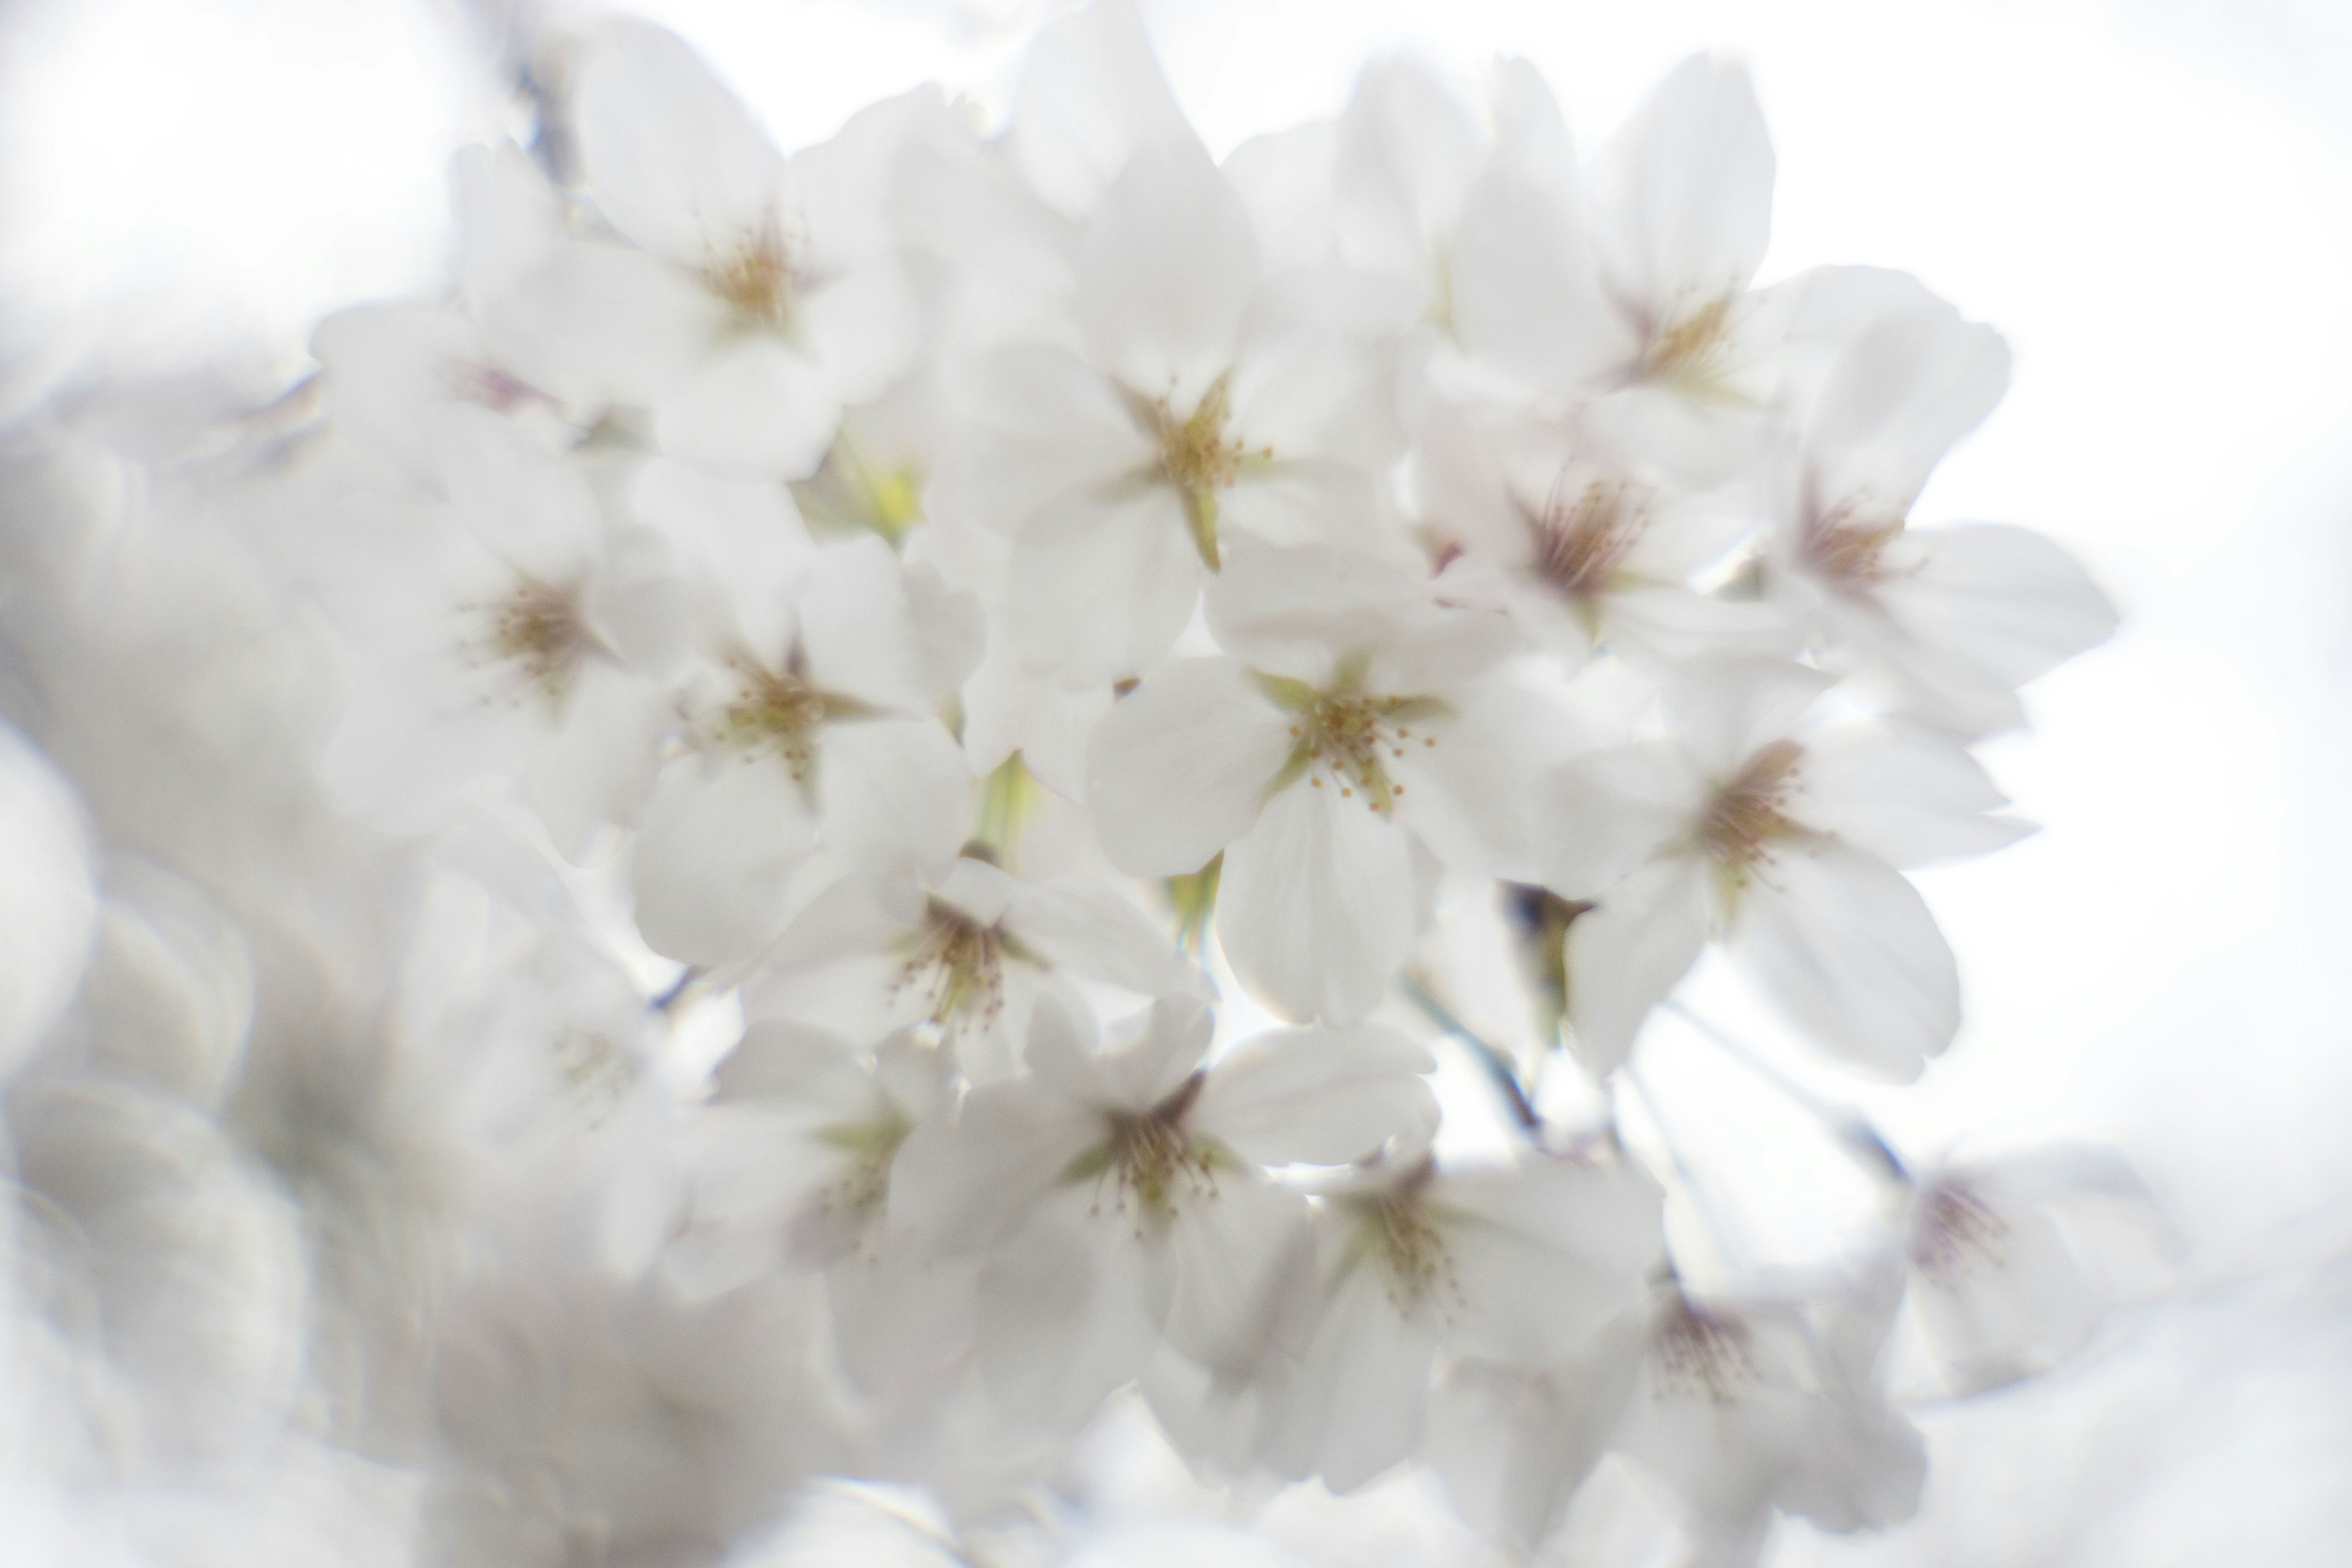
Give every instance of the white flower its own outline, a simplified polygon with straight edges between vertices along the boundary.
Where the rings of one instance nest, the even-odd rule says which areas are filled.
[[[1015,1068],[1035,1005],[1049,994],[1082,1010],[1074,980],[1102,983],[1149,997],[1187,995],[1207,999],[1207,979],[1163,931],[1118,889],[1099,879],[1073,875],[1034,881],[1008,873],[974,843],[935,880],[910,885],[854,872],[814,895],[761,957],[744,989],[749,1014],[807,1016],[871,1030],[930,1023],[943,1030],[962,1072],[973,1082],[992,1081]]]
[[[1662,1247],[1662,1191],[1628,1165],[1587,1165],[1539,1155],[1506,1170],[1441,1171],[1426,1160],[1373,1171],[1328,1191],[1319,1224],[1319,1302],[1308,1347],[1296,1372],[1265,1388],[1259,1443],[1263,1461],[1287,1477],[1319,1476],[1334,1492],[1352,1489],[1414,1454],[1420,1443],[1437,1352],[1525,1366],[1556,1360],[1637,1299]]]
[[[1107,1392],[1141,1372],[1162,1334],[1178,1350],[1226,1377],[1246,1376],[1266,1354],[1268,1332],[1302,1281],[1307,1244],[1304,1199],[1265,1180],[1263,1165],[1344,1163],[1373,1152],[1391,1138],[1421,1139],[1433,1124],[1433,1103],[1419,1075],[1432,1065],[1422,1048],[1384,1028],[1297,1030],[1263,1037],[1203,1070],[1213,1020],[1197,1001],[1156,1003],[1139,1038],[1095,1057],[1066,1010],[1043,1005],[1031,1029],[1027,1077],[973,1090],[953,1125],[920,1128],[900,1155],[892,1200],[935,1249],[988,1252],[981,1279],[979,1357],[992,1391],[1010,1410],[1066,1421],[1081,1419]]]
[[[690,963],[714,963],[751,957],[780,931],[791,910],[784,879],[805,853],[820,842],[855,864],[885,873],[945,869],[956,852],[970,807],[970,775],[961,752],[933,712],[934,672],[917,627],[902,568],[884,541],[868,535],[819,550],[796,587],[788,630],[752,641],[730,638],[723,667],[704,667],[692,697],[696,746],[664,770],[635,846],[631,873],[639,930],[656,951]]]
[[[1378,351],[1323,327],[1304,290],[1286,290],[1263,276],[1246,211],[1197,143],[1141,149],[1104,192],[1082,238],[1073,304],[1082,353],[1043,343],[996,350],[970,359],[957,375],[968,440],[957,493],[976,519],[1013,535],[1003,600],[1016,647],[1027,661],[1102,683],[1139,673],[1174,642],[1234,536],[1286,543],[1375,538],[1382,519],[1372,477],[1399,449]]]
[[[1916,1430],[1887,1405],[1872,1376],[1893,1301],[1869,1292],[1812,1310],[1792,1300],[1697,1299],[1671,1284],[1658,1288],[1646,1309],[1622,1327],[1634,1332],[1638,1371],[1612,1442],[1666,1480],[1682,1500],[1696,1531],[1713,1544],[1708,1562],[1753,1563],[1776,1510],[1805,1516],[1831,1531],[1845,1531],[1901,1522],[1916,1510],[1926,1468],[1924,1443]]]
[[[1434,606],[1423,585],[1371,564],[1320,551],[1255,551],[1234,560],[1212,597],[1211,617],[1228,656],[1169,662],[1113,707],[1091,744],[1088,795],[1106,852],[1122,868],[1146,877],[1190,874],[1223,853],[1217,916],[1220,937],[1238,975],[1291,1017],[1357,1018],[1381,1000],[1419,927],[1417,842],[1461,868],[1490,871],[1512,860],[1520,829],[1521,797],[1542,728],[1511,689],[1486,679],[1516,641],[1501,616]]]
[[[1897,868],[2000,847],[2025,831],[2019,823],[1988,815],[2004,802],[1975,761],[1945,741],[1859,727],[1804,733],[1800,727],[1832,679],[1777,659],[1716,658],[1685,666],[1666,691],[1670,740],[1605,749],[1570,760],[1545,785],[1552,839],[1544,880],[1561,896],[1598,902],[1570,924],[1565,944],[1571,1044],[1589,1068],[1605,1073],[1625,1058],[1650,1008],[1673,990],[1709,940],[1717,940],[1798,1025],[1846,1060],[1881,1076],[1906,1081],[1948,1043],[1959,1021],[1955,963],[1926,905]]]
[[[1913,287],[1832,359],[1804,423],[1801,453],[1781,484],[1782,521],[1770,559],[1769,584],[1792,613],[1811,617],[1836,667],[1874,668],[1892,677],[1898,698],[1925,719],[1965,733],[1984,733],[2022,721],[2015,689],[2107,637],[2116,625],[2116,611],[2079,564],[2055,543],[2023,528],[1985,523],[1911,530],[1906,516],[1942,455],[1989,414],[2006,390],[2010,356],[2000,337]]]
[[[677,37],[643,23],[614,22],[585,55],[577,90],[580,155],[599,210],[631,245],[585,238],[567,242],[541,270],[496,302],[489,325],[529,379],[578,397],[650,407],[663,450],[741,476],[805,477],[823,458],[845,405],[875,397],[914,360],[919,319],[887,216],[898,156],[910,137],[957,133],[936,91],[925,89],[862,111],[830,142],[786,160],[743,108]]]
[[[344,713],[323,764],[329,784],[346,804],[400,831],[436,826],[488,784],[517,782],[561,847],[573,853],[597,823],[630,821],[651,783],[670,715],[662,677],[673,665],[678,599],[667,552],[653,534],[610,526],[581,475],[488,408],[454,405],[432,419],[436,468],[449,503],[349,520],[352,561],[327,589],[341,630],[373,663]]]
[[[2162,1248],[2162,1236],[2151,1198],[2137,1174],[2112,1152],[2065,1146],[1921,1173],[1910,1187],[1899,1235],[1911,1281],[1907,1300],[1947,1385],[1960,1394],[1977,1393],[2048,1370],[2081,1346],[2097,1328],[2127,1269]]]
[[[1570,443],[1525,423],[1478,422],[1462,411],[1439,410],[1417,432],[1415,471],[1422,507],[1454,554],[1439,577],[1438,591],[1448,602],[1502,609],[1527,629],[1531,640],[1562,656],[1572,668],[1599,647],[1658,658],[1686,658],[1713,649],[1786,647],[1791,642],[1787,617],[1777,606],[1710,595],[1692,586],[1693,576],[1726,555],[1754,525],[1738,496],[1690,494],[1638,469],[1590,443]]]
[[[432,442],[433,410],[457,403],[483,405],[529,424],[554,447],[576,435],[574,424],[544,390],[529,384],[509,363],[479,318],[551,258],[563,238],[560,200],[520,148],[506,142],[497,148],[469,147],[457,160],[464,240],[460,264],[467,308],[418,301],[362,305],[321,320],[311,337],[310,352],[325,366],[325,398],[337,428],[409,484],[430,491],[439,481]]]

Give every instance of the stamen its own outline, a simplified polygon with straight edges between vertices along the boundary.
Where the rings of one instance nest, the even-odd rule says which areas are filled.
[[[1735,1404],[1742,1393],[1759,1380],[1751,1351],[1752,1331],[1735,1317],[1706,1312],[1680,1295],[1663,1311],[1653,1331],[1651,1352],[1654,1372],[1661,1392],[1674,1397],[1702,1394],[1717,1406]]]
[[[1848,595],[1864,595],[1891,575],[1882,559],[1886,547],[1904,531],[1903,518],[1871,524],[1853,521],[1849,511],[1842,510],[1808,522],[1800,537],[1800,552],[1807,567],[1835,591]]]
[[[745,235],[732,250],[714,255],[701,270],[704,287],[728,306],[734,322],[742,331],[789,333],[794,326],[797,273],[780,226],[772,221],[755,232]]]
[[[1161,447],[1151,476],[1174,487],[1181,496],[1195,546],[1204,564],[1214,572],[1222,564],[1217,528],[1218,494],[1234,483],[1248,462],[1271,459],[1274,451],[1269,446],[1254,450],[1225,434],[1231,408],[1228,378],[1220,375],[1189,414],[1179,419],[1166,398],[1148,401],[1129,394],[1131,413]]]
[[[941,900],[929,900],[913,939],[913,950],[890,985],[892,996],[923,980],[929,1000],[928,1017],[938,1025],[984,1026],[1002,1012],[1004,995],[1003,962],[1007,956],[1027,956],[999,923],[984,925]]]
[[[1727,326],[1732,298],[1725,295],[1706,301],[1652,331],[1644,354],[1643,371],[1653,380],[1673,383],[1687,393],[1703,396],[1719,395],[1724,390],[1721,381],[1728,342]]]
[[[522,678],[527,693],[560,710],[582,664],[602,650],[602,645],[583,616],[576,587],[560,586],[523,574],[508,597],[491,605],[460,605],[461,610],[485,615],[490,623],[487,637],[469,648],[487,648],[489,662],[516,667]]]
[[[1996,1266],[2001,1258],[2008,1226],[1963,1184],[1948,1180],[1936,1182],[1922,1196],[1922,1211],[1911,1245],[1911,1260],[1922,1273],[1940,1283],[1949,1284],[1964,1272],[1971,1259]]]
[[[1541,514],[1526,517],[1536,536],[1538,572],[1564,598],[1588,605],[1607,592],[1625,559],[1650,521],[1645,499],[1633,495],[1627,485],[1596,480],[1589,483],[1571,504],[1555,493]]]
[[[742,678],[737,700],[723,710],[717,723],[719,742],[751,756],[768,752],[780,758],[795,782],[806,782],[814,758],[814,734],[821,723],[867,715],[872,710],[859,700],[817,688],[792,668],[780,673],[742,657],[729,661]]]
[[[1804,837],[1807,831],[1786,816],[1783,809],[1794,790],[1803,748],[1785,738],[1758,748],[1734,777],[1717,792],[1701,821],[1697,835],[1733,891],[1745,885],[1775,842]]]
[[[1299,681],[1256,673],[1257,684],[1275,702],[1298,715],[1299,721],[1289,727],[1295,742],[1288,759],[1267,788],[1269,796],[1305,775],[1312,787],[1321,787],[1326,774],[1335,781],[1343,798],[1354,798],[1360,790],[1374,813],[1386,815],[1402,788],[1390,780],[1383,758],[1403,758],[1411,722],[1448,711],[1438,699],[1418,696],[1374,695],[1362,691],[1360,660],[1342,668],[1330,686],[1318,689]],[[1423,748],[1434,748],[1436,737],[1423,735]]]
[[[1186,1122],[1205,1084],[1205,1073],[1196,1071],[1160,1103],[1143,1113],[1108,1112],[1105,1142],[1092,1155],[1081,1158],[1079,1173],[1108,1177],[1114,1188],[1114,1210],[1134,1216],[1138,1235],[1171,1223],[1183,1200],[1215,1196],[1219,1155],[1215,1144],[1192,1137]]]

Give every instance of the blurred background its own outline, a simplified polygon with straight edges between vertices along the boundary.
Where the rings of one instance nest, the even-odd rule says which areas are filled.
[[[2067,1139],[2119,1145],[2146,1174],[2177,1225],[2187,1263],[2176,1300],[2127,1314],[2069,1369],[2007,1394],[1923,1410],[1935,1462],[1922,1518],[1895,1535],[1843,1541],[1785,1529],[1776,1563],[1951,1564],[2337,1564],[2352,1551],[2352,7],[2333,0],[1141,0],[1172,84],[1213,151],[1339,108],[1367,58],[1403,49],[1475,83],[1496,55],[1527,55],[1551,79],[1584,145],[1597,144],[1676,59],[1700,47],[1736,49],[1751,63],[1780,154],[1774,249],[1762,280],[1831,260],[1902,267],[2010,338],[2018,365],[2010,400],[1942,469],[1914,519],[2016,521],[2047,531],[2086,560],[2126,612],[2122,634],[2029,692],[2036,731],[1995,742],[1987,760],[2042,835],[1995,858],[1921,879],[1960,956],[1969,1016],[1959,1043],[1916,1089],[1864,1093],[1823,1077],[1913,1152],[1988,1152]],[[456,147],[517,129],[516,45],[599,8],[454,0],[0,0],[0,417],[38,397],[76,397],[110,374],[202,377],[258,401],[306,375],[309,324],[346,302],[445,289],[451,257],[447,164]],[[872,99],[935,78],[1001,117],[1029,33],[1062,6],[1037,0],[646,0],[628,7],[687,36],[792,146],[822,138]],[[1646,1049],[1697,1116],[1738,1117],[1738,1087],[1716,1096],[1668,1023]],[[1713,1015],[1769,1032],[1710,973],[1687,994]]]

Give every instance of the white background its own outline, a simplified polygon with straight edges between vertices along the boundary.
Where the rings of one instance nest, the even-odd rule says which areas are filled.
[[[1144,0],[1171,80],[1214,150],[1339,107],[1369,54],[1409,47],[1472,83],[1496,53],[1528,55],[1549,74],[1589,147],[1692,48],[1736,48],[1751,61],[1780,155],[1772,277],[1825,260],[1902,266],[2011,339],[2018,366],[2011,399],[1942,470],[1914,520],[1993,518],[2041,526],[2083,555],[2125,608],[2123,634],[2031,692],[2037,732],[1996,743],[1989,760],[2042,835],[1990,860],[1923,879],[1963,961],[1969,1024],[1919,1089],[1869,1097],[1873,1114],[1917,1151],[2087,1137],[2122,1144],[2165,1198],[2189,1248],[2184,1300],[2133,1318],[2080,1367],[2017,1393],[1927,1414],[1937,1466],[1923,1520],[1888,1539],[1831,1542],[1788,1531],[1777,1561],[1943,1564],[2314,1564],[2352,1562],[2352,7],[2315,0],[1823,0],[1712,5],[1697,0]],[[441,287],[448,153],[504,123],[479,15],[410,0],[0,0],[0,409],[80,365],[180,368],[227,354],[257,388],[300,374],[307,322],[341,302]],[[793,145],[820,137],[875,96],[938,76],[1001,110],[1034,5],[1021,0],[651,0],[637,8],[684,31]]]

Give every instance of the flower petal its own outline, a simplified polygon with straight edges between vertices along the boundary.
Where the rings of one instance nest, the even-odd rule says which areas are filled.
[[[1226,851],[1216,911],[1220,939],[1235,973],[1259,996],[1289,1018],[1342,1023],[1360,1018],[1381,1000],[1412,947],[1419,913],[1411,842],[1404,831],[1364,799],[1341,797],[1338,782],[1318,788],[1296,780],[1267,801],[1253,827]]]
[[[1334,1165],[1351,1163],[1375,1153],[1391,1137],[1423,1143],[1437,1124],[1437,1104],[1424,1075],[1436,1067],[1426,1048],[1388,1026],[1368,1023],[1349,1026],[1279,1030],[1255,1037],[1213,1067],[1190,1117],[1192,1125],[1249,1160],[1268,1166],[1297,1163]]]
[[[581,159],[600,210],[635,243],[689,266],[701,267],[715,253],[756,237],[774,219],[784,163],[755,120],[691,49],[673,34],[645,23],[612,22],[581,67],[574,106]]]
[[[1698,858],[1676,856],[1651,862],[1604,893],[1595,908],[1574,920],[1565,940],[1570,1047],[1580,1062],[1596,1076],[1607,1074],[1625,1060],[1651,1009],[1675,988],[1697,958],[1708,937],[1710,867]]]
[[[798,791],[780,766],[767,760],[688,758],[667,770],[647,805],[632,858],[630,877],[639,932],[655,951],[685,963],[713,963],[749,956],[777,932],[785,913],[782,896],[786,877],[813,844],[814,825]]]
[[[1087,793],[1104,849],[1115,865],[1138,876],[1191,875],[1243,836],[1258,817],[1264,791],[1281,768],[1293,744],[1286,717],[1263,697],[1240,662],[1221,658],[1173,661],[1112,706],[1090,743]]]
[[[1236,340],[1260,278],[1255,241],[1247,210],[1198,143],[1178,142],[1146,147],[1136,153],[1102,196],[1083,241],[1075,303],[1092,361],[1140,397],[1167,398],[1171,407],[1187,415],[1234,361]]]
[[[1874,856],[1835,845],[1779,857],[1740,896],[1728,941],[1729,950],[1756,981],[1801,1027],[1850,1063],[1892,1081],[1907,1082],[1950,1043],[1960,1018],[1955,959],[1922,898],[1906,879]]]

